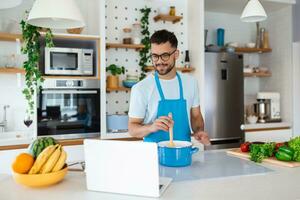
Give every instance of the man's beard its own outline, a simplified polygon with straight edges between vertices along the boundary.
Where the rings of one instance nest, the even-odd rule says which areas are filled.
[[[156,67],[161,66],[165,66],[163,64],[155,65],[155,69],[157,73],[158,72],[159,75],[166,75],[173,69],[175,65],[175,61],[174,60],[173,64],[168,67],[169,68],[158,70],[158,68]]]

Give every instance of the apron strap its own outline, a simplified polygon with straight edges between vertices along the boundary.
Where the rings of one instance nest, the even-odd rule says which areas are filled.
[[[184,99],[183,96],[183,90],[182,81],[180,76],[176,71],[176,74],[178,78],[179,83],[180,95],[180,99],[183,100]]]
[[[157,72],[155,72],[155,79],[156,85],[160,95],[161,100],[165,100],[165,99],[162,89],[159,79]],[[183,90],[182,81],[180,76],[176,71],[176,75],[178,79],[179,85],[180,98],[181,100],[185,99],[183,97]]]
[[[155,72],[155,79],[156,85],[160,95],[161,100],[165,100],[165,99],[161,86],[157,72]]]

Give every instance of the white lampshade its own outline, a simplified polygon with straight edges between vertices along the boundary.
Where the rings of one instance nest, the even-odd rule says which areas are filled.
[[[249,0],[243,11],[241,16],[241,20],[244,22],[256,22],[263,21],[267,19],[267,15],[262,5],[259,1],[260,0]]]
[[[0,1],[0,9],[6,9],[15,7],[21,4],[22,2],[22,0],[4,0]]]
[[[27,22],[32,25],[46,28],[61,29],[77,28],[85,26],[83,18],[74,0],[36,0],[29,14]]]

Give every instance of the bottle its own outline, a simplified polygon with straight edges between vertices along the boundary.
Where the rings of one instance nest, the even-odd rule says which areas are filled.
[[[263,48],[265,40],[264,35],[265,37],[265,28],[260,28],[260,48]]]
[[[139,23],[135,23],[134,25],[133,23],[132,34],[132,40],[133,44],[141,44],[141,37],[142,39],[141,30],[141,24]]]
[[[171,16],[175,16],[176,15],[176,11],[175,6],[171,6],[170,8],[169,15]]]
[[[270,48],[269,43],[269,36],[268,31],[265,31],[264,34],[264,38],[263,47],[262,48],[266,49]]]
[[[189,52],[187,49],[185,52],[185,63],[184,68],[190,68],[190,63]]]
[[[123,40],[123,44],[132,44],[131,31],[131,29],[129,28],[125,28],[123,29],[124,33]]]
[[[217,31],[217,44],[219,47],[223,47],[224,45],[224,39],[225,35],[224,37],[225,31],[223,28],[218,28]]]

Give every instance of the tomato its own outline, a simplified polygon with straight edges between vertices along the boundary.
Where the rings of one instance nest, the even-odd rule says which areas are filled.
[[[249,146],[250,148],[250,142],[244,142],[246,143],[242,143],[240,146],[241,151],[244,152],[249,152],[250,150]]]
[[[275,150],[276,150],[280,149],[278,148],[285,145],[285,143],[283,142],[281,143],[276,143]]]

